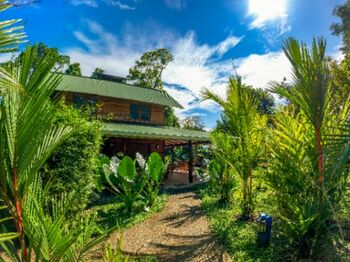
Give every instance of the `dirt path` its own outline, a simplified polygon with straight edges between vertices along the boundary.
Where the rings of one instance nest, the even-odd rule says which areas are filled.
[[[123,251],[128,254],[140,256],[145,255],[152,255],[157,257],[161,261],[206,261],[210,262],[221,261],[231,261],[229,257],[218,243],[209,228],[208,221],[201,208],[201,201],[197,195],[193,192],[186,192],[184,193],[176,193],[169,196],[166,206],[162,211],[143,222],[125,231],[123,237]],[[109,240],[113,243],[119,236],[115,235]]]

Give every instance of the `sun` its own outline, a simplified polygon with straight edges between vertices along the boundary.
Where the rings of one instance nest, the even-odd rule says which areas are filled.
[[[287,15],[287,0],[247,0],[249,1],[248,6],[248,15],[251,15],[255,17],[255,19],[251,25],[253,27],[262,27],[268,21],[280,18],[285,18]]]

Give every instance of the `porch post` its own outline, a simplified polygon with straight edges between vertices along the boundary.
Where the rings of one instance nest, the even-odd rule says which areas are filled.
[[[192,147],[192,143],[191,139],[188,143],[189,157],[189,183],[193,183],[193,156]]]

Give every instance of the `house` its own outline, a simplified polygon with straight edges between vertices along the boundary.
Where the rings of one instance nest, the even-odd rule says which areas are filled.
[[[145,158],[152,152],[157,152],[164,156],[165,149],[180,145],[188,145],[190,151],[189,168],[189,175],[190,183],[192,180],[192,144],[206,143],[210,140],[207,132],[199,131],[187,130],[165,126],[165,111],[167,107],[176,108],[182,108],[182,106],[165,91],[140,87],[131,85],[125,83],[125,79],[108,75],[101,74],[98,80],[86,77],[82,77],[62,75],[62,80],[56,90],[64,94],[67,102],[79,107],[83,105],[98,105],[94,113],[99,117],[105,120],[103,129],[103,133],[105,140],[103,147],[103,153],[111,156],[121,152],[132,157],[139,151]]]

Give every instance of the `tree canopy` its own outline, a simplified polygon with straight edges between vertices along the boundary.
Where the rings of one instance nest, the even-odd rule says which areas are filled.
[[[331,30],[333,34],[338,36],[342,36],[344,47],[342,47],[342,50],[344,54],[349,54],[350,48],[350,0],[348,0],[342,5],[340,5],[336,6],[333,12],[334,15],[339,17],[341,21],[338,23],[332,23],[331,28]]]
[[[162,73],[170,61],[171,62],[173,60],[173,56],[168,49],[163,48],[159,48],[148,52],[143,53],[140,59],[136,61],[134,66],[129,69],[129,74],[127,78],[129,82],[135,85],[148,88],[163,89],[163,83],[161,79]]]
[[[74,76],[82,76],[80,65],[80,63],[73,63],[69,65],[65,72],[66,74]]]
[[[168,49],[160,48],[144,53],[139,60],[136,61],[134,66],[129,69],[129,74],[127,78],[129,82],[135,85],[147,88],[152,88],[162,90],[163,88],[163,83],[161,78],[163,70],[165,69],[169,62],[173,61],[173,56]],[[165,113],[165,125],[174,127],[178,127],[180,126],[178,117],[175,114],[173,108],[166,108]],[[95,73],[97,69],[96,67]]]
[[[197,130],[201,131],[204,130],[205,125],[201,117],[196,115],[194,116],[189,116],[185,118],[181,121],[181,124],[182,128],[187,129],[193,130]]]
[[[99,79],[100,78],[100,74],[103,74],[105,71],[101,68],[97,68],[99,67],[95,68],[94,72],[92,73],[91,78],[95,79]]]
[[[62,70],[70,65],[70,58],[69,56],[60,54],[58,49],[57,48],[49,47],[45,44],[41,42],[42,43],[37,44],[36,53],[37,51],[37,53],[33,59],[34,59],[33,64],[33,68],[36,68],[44,56],[49,55],[52,60],[56,61],[55,65],[54,70]]]

